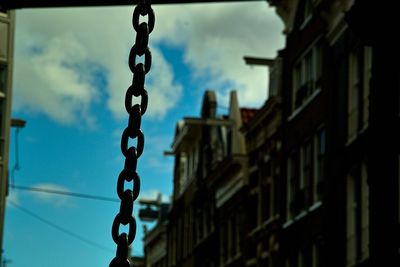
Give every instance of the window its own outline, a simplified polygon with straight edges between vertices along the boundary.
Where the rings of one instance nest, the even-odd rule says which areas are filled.
[[[273,175],[272,171],[273,167],[273,163],[271,157],[266,157],[266,158],[261,166],[261,174],[263,182],[261,188],[262,192],[261,193],[262,213],[262,221],[266,221],[270,219],[272,215],[274,207],[274,200],[273,183],[274,185],[273,179]]]
[[[7,74],[6,67],[4,65],[0,64],[0,93],[3,95],[0,95],[0,98],[3,98],[6,90],[6,82]]]
[[[249,166],[251,167],[257,164],[258,155],[257,151],[253,151],[249,153]]]
[[[0,21],[0,60],[5,61],[7,60],[9,54],[8,51],[9,49],[8,44],[9,38],[8,40],[9,30],[9,24],[4,22]],[[1,12],[0,15],[1,17]]]
[[[189,210],[187,209],[185,209],[185,211],[183,214],[183,233],[186,233],[184,234],[183,235],[183,244],[182,251],[183,249],[182,255],[184,259],[187,256],[188,252],[188,239],[189,235],[188,226]]]
[[[370,86],[370,82],[372,75],[372,49],[369,47],[365,47],[364,50],[364,60],[363,91],[362,98],[363,108],[362,123],[362,127],[365,128],[368,126],[369,112],[369,100]]]
[[[273,180],[273,188],[272,186],[273,194],[273,215],[278,217],[281,211],[281,205],[280,207],[281,201],[281,183],[278,179],[280,178],[280,169],[279,171],[280,166],[276,166],[275,179],[277,180]]]
[[[359,90],[360,85],[359,76],[359,63],[358,54],[352,53],[349,60],[349,83],[348,106],[348,139],[352,139],[356,136],[358,124],[359,110],[359,96],[360,88]]]
[[[212,205],[210,204],[208,205],[206,205],[205,210],[204,222],[206,235],[209,235],[213,230],[213,222],[214,224],[212,213]]]
[[[366,47],[352,52],[349,57],[349,68],[348,91],[348,140],[350,141],[354,140],[359,132],[367,128],[369,116],[369,97],[372,62],[372,52],[371,48],[366,48]]]
[[[270,157],[269,157],[261,164],[260,171],[262,173],[260,173],[263,179],[267,178],[272,176],[272,161]]]
[[[197,221],[197,243],[198,243],[203,239],[204,229],[203,211],[202,209],[201,209],[197,211],[197,213],[198,217],[196,223]]]
[[[312,13],[312,8],[313,8],[311,0],[305,0],[304,3],[304,17],[305,21],[308,17],[310,17]]]
[[[4,139],[3,133],[4,127],[5,122],[2,120],[4,120],[3,116],[4,116],[6,104],[5,100],[6,94],[5,95],[6,88],[6,84],[7,74],[6,70],[7,70],[5,66],[0,64],[0,161],[3,161],[3,157],[5,152],[4,149],[5,144]]]
[[[254,189],[255,188],[259,185],[259,171],[258,169],[254,169],[256,170],[252,171],[249,177],[249,184],[250,188]]]
[[[302,252],[303,251],[299,251],[298,253],[297,262],[297,266],[300,267],[306,267],[304,263],[304,256]]]
[[[249,212],[249,222],[250,230],[252,230],[259,226],[259,221],[259,199],[258,201],[259,196],[258,192],[254,192],[256,193],[251,194],[249,198],[248,208]]]
[[[304,249],[299,251],[298,258],[298,267],[307,267],[312,266],[312,260],[311,247],[308,246]]]
[[[183,237],[182,233],[184,232],[183,225],[183,217],[179,217],[177,223],[177,233],[178,231],[177,238],[177,258],[179,261],[182,257],[183,253]]]
[[[287,212],[288,210],[287,219],[289,220],[293,218],[299,211],[299,207],[298,203],[299,197],[299,157],[298,153],[294,152],[293,152],[289,158],[288,161],[288,165],[287,178],[288,176],[287,185]]]
[[[303,11],[301,15],[301,22],[300,29],[304,28],[304,27],[308,22],[311,18],[313,10],[313,5],[312,0],[304,0],[306,1],[302,1],[299,3],[304,3],[303,10],[301,11]]]
[[[173,238],[172,239],[172,261],[173,265],[175,265],[177,261],[177,244],[176,239],[177,241],[177,235],[176,226],[173,226],[172,233]]]
[[[182,152],[181,153],[179,159],[179,193],[181,194],[183,191],[184,190],[187,178],[187,174],[188,170],[186,153]]]
[[[229,221],[229,228],[230,236],[229,234],[230,239],[228,243],[229,247],[230,256],[229,258],[231,259],[235,257],[238,254],[239,250],[239,239],[237,218],[235,214],[232,214]]]
[[[318,44],[311,47],[297,62],[294,67],[293,78],[293,89],[292,106],[294,111],[306,104],[307,102],[314,93],[320,89],[320,82],[322,63],[321,50],[321,46],[322,45]]]
[[[315,173],[314,178],[314,185],[313,189],[314,197],[314,202],[320,201],[322,197],[322,185],[324,180],[325,170],[325,165],[326,143],[326,138],[325,129],[321,128],[323,129],[318,130],[316,135],[315,138],[315,162],[314,169]]]
[[[363,165],[354,168],[350,173],[347,180],[347,199],[346,204],[347,208],[346,215],[347,213],[346,226],[347,248],[347,266],[353,266],[365,259],[369,256],[369,212],[368,208],[369,204],[369,188],[367,182],[367,175],[366,164],[361,164]]]
[[[313,152],[311,140],[306,142],[302,148],[302,159],[301,157],[302,170],[300,182],[300,190],[303,192],[304,196],[303,208],[307,207],[308,206],[312,203],[312,194],[311,190],[312,186],[312,166]]]
[[[312,247],[312,267],[321,267],[323,266],[322,263],[321,247],[317,244],[314,243]]]
[[[193,209],[191,206],[189,209],[188,215],[189,219],[188,224],[188,254],[190,254],[192,252],[193,248],[193,242],[195,237],[195,233],[193,225],[194,225],[194,219],[195,221]]]
[[[326,139],[326,134],[325,129],[321,127],[318,131],[309,138],[300,149],[300,153],[296,151],[292,152],[288,160],[287,167],[287,220],[293,219],[296,215],[302,211],[307,211],[310,206],[314,203],[321,201],[322,195],[322,187],[324,179],[325,171]]]
[[[222,221],[220,235],[221,235],[220,242],[220,247],[221,251],[220,255],[221,261],[223,264],[228,258],[228,250],[227,246],[228,242],[228,230],[227,223],[225,220],[223,223]]]
[[[262,200],[262,217],[263,221],[266,221],[270,219],[272,215],[273,205],[273,199],[272,184],[271,180],[268,180],[270,181],[263,185],[262,190],[262,196],[261,194]]]

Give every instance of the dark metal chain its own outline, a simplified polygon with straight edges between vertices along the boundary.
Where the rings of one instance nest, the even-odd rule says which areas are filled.
[[[155,20],[154,12],[151,6],[150,0],[139,0],[138,4],[134,9],[132,21],[133,27],[136,32],[136,39],[135,43],[132,47],[129,56],[129,67],[133,74],[132,84],[127,90],[125,97],[125,108],[129,115],[128,125],[123,132],[121,140],[121,151],[125,158],[125,162],[124,167],[118,178],[117,185],[117,191],[118,195],[121,200],[120,209],[114,220],[112,227],[112,237],[117,246],[116,256],[110,263],[109,267],[129,267],[128,254],[128,248],[135,239],[136,231],[136,221],[133,215],[133,210],[134,202],[138,197],[140,190],[140,178],[137,172],[137,162],[143,152],[144,146],[144,135],[141,129],[141,117],[145,114],[148,104],[148,94],[144,87],[145,81],[145,75],[149,72],[152,62],[151,52],[148,46],[149,35],[154,28]],[[125,226],[129,225],[128,233],[119,233],[119,229],[121,224]],[[137,145],[128,147],[129,139],[137,139]],[[140,104],[132,104],[133,97],[140,97]],[[125,182],[132,182],[132,189],[125,189]],[[144,63],[136,63],[136,58],[144,56]],[[141,17],[147,16],[147,22],[139,22]]]

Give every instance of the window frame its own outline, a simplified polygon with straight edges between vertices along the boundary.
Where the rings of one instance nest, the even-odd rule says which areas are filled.
[[[348,53],[348,77],[347,100],[347,145],[354,141],[360,133],[364,132],[368,128],[369,118],[369,105],[370,83],[372,75],[372,59],[373,53],[372,48],[365,46],[358,46]]]
[[[325,179],[326,171],[326,130],[324,126],[320,126],[316,132],[314,138],[314,160],[313,191],[313,197],[314,203],[322,201],[322,185]],[[322,148],[323,145],[323,150]]]
[[[291,104],[292,116],[296,114],[307,105],[313,97],[315,97],[321,89],[320,83],[322,76],[323,57],[322,44],[322,37],[319,37],[309,45],[293,64],[292,77],[292,90]]]

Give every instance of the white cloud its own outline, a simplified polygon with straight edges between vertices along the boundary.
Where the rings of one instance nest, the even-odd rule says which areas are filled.
[[[68,124],[77,122],[81,119],[90,126],[93,126],[95,122],[94,117],[89,113],[91,103],[97,99],[98,95],[95,87],[91,84],[92,74],[91,65],[87,63],[87,51],[73,35],[63,34],[50,38],[46,43],[38,42],[34,45],[25,47],[17,47],[15,66],[14,84],[15,104],[15,109],[27,109],[30,111],[44,113],[50,117],[60,122]]]
[[[153,36],[157,41],[185,47],[184,56],[186,63],[193,67],[195,77],[206,79],[204,89],[211,88],[217,90],[219,95],[227,100],[228,90],[238,89],[240,104],[249,105],[258,105],[266,99],[268,79],[267,68],[251,68],[244,63],[243,56],[267,57],[272,58],[276,56],[276,51],[283,46],[284,39],[282,34],[283,26],[280,20],[272,8],[268,7],[267,3],[232,3],[230,4],[188,5],[173,9],[172,7],[159,7],[156,15],[161,22],[157,26]]]
[[[66,123],[74,123],[82,119],[87,123],[94,124],[95,118],[90,109],[99,96],[98,88],[92,83],[93,73],[84,67],[96,65],[102,68],[107,79],[107,106],[118,119],[124,115],[123,103],[124,93],[131,81],[132,76],[127,65],[128,52],[134,41],[134,32],[131,25],[132,6],[109,8],[37,9],[17,11],[17,16],[15,76],[15,107],[20,110],[25,109],[46,114],[56,120]],[[278,18],[266,3],[230,3],[232,4],[184,5],[155,6],[156,14],[156,27],[150,38],[153,54],[154,65],[150,73],[147,86],[150,95],[149,118],[162,118],[180,100],[182,88],[178,83],[174,83],[174,74],[171,67],[154,45],[161,42],[182,47],[185,61],[193,68],[193,76],[204,79],[204,89],[211,87],[220,91],[220,95],[226,95],[228,89],[237,88],[241,104],[258,104],[266,95],[267,79],[266,68],[250,68],[243,63],[242,56],[249,55],[264,57],[274,57],[277,49],[284,44],[280,32],[283,28]]]
[[[71,200],[71,198],[65,195],[40,192],[31,191],[30,193],[32,197],[42,202],[53,205],[57,207],[71,207],[73,203]],[[67,188],[63,186],[58,185],[49,183],[44,183],[46,184],[37,184],[31,187],[52,191],[57,191],[67,192],[71,191]]]
[[[151,69],[150,74],[146,76],[147,81],[145,86],[149,96],[149,101],[148,108],[145,115],[147,117],[156,120],[162,120],[168,111],[174,107],[181,98],[182,90],[182,86],[174,82],[174,76],[171,64],[166,61],[162,53],[157,47],[151,48],[153,61],[154,62]],[[118,116],[127,116],[124,106],[125,88],[122,90],[113,91],[111,95],[110,94],[109,105],[110,109]],[[126,75],[129,81],[132,75]],[[134,99],[134,103],[139,101],[138,99]],[[128,80],[125,85],[129,85]]]
[[[38,9],[17,11],[15,76],[14,83],[15,108],[43,113],[58,121],[65,123],[75,123],[82,120],[89,124],[95,124],[95,117],[91,108],[100,98],[106,96],[107,107],[118,119],[126,115],[123,106],[124,94],[132,79],[127,62],[130,47],[133,43],[135,34],[131,24],[132,7],[115,7],[111,8]],[[242,57],[246,55],[265,57],[274,57],[278,48],[283,46],[282,23],[266,3],[232,3],[228,4],[162,5],[154,7],[156,12],[156,28],[150,36],[151,49],[153,53],[153,66],[146,83],[150,98],[147,118],[160,119],[177,104],[182,94],[182,88],[174,74],[171,66],[157,48],[157,44],[164,43],[183,48],[184,61],[192,67],[193,76],[203,81],[203,89],[209,88],[219,90],[220,95],[227,95],[228,90],[237,88],[241,104],[259,105],[265,98],[267,90],[267,70],[263,68],[251,68],[245,65]],[[100,88],[92,81],[96,77],[90,66],[100,67],[107,79],[106,92],[99,92]]]
[[[109,109],[118,119],[126,115],[123,103],[126,90],[131,83],[132,75],[127,65],[129,50],[134,41],[134,31],[131,25],[131,8],[127,7],[120,8],[43,9],[18,11],[17,16],[15,76],[15,108],[20,110],[28,108],[34,111],[43,113],[60,122],[73,123],[84,117],[85,122],[93,123],[94,119],[91,108],[94,102],[98,100],[100,88],[91,82],[96,78],[91,70],[85,68],[93,65],[99,67],[107,78],[105,101]],[[171,66],[165,60],[161,52],[156,47],[152,47],[154,61],[151,74],[146,85],[151,101],[148,108],[147,117],[155,119],[162,119],[166,112],[173,107],[180,98],[182,87],[173,82],[173,74]],[[150,78],[157,75],[157,78]]]

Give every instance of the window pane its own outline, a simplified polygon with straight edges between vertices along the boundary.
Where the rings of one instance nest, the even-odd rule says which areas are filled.
[[[306,91],[305,95],[308,96],[310,95],[313,88],[314,75],[313,56],[312,51],[311,51],[306,55],[305,62],[305,67],[306,65],[305,72],[305,79]]]
[[[8,56],[8,27],[9,27],[7,23],[0,22],[0,58],[6,60]]]
[[[6,67],[2,65],[0,65],[0,93],[1,93],[5,94],[4,93],[6,89],[6,77],[7,79],[6,71]]]
[[[362,123],[363,128],[367,127],[369,118],[369,101],[370,85],[370,81],[372,73],[372,49],[369,47],[365,47],[364,50],[364,71],[363,92],[363,100],[362,98],[363,103],[362,118],[363,116]]]
[[[358,109],[359,107],[359,66],[358,57],[356,53],[351,53],[349,59],[349,77],[348,100],[348,139],[352,139],[356,135],[358,127],[359,117]]]

